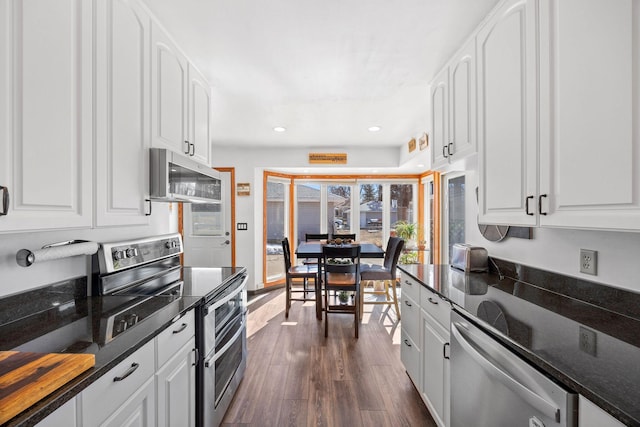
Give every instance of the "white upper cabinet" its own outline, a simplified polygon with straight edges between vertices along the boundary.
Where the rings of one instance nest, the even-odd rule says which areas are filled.
[[[151,63],[152,133],[151,143],[154,147],[165,148],[191,157],[209,166],[211,101],[209,87],[203,77],[190,65],[185,57],[162,28],[153,22],[152,27],[152,50]]]
[[[51,0],[12,1],[0,1],[0,104],[0,186],[7,188],[10,196],[7,215],[0,216],[0,232],[49,229],[90,227],[92,222],[92,22],[92,2],[77,0]]]
[[[479,221],[489,224],[536,225],[537,167],[537,107],[536,0],[511,0],[502,3],[477,34],[478,96]]]
[[[211,93],[209,85],[201,74],[189,63],[189,141],[193,146],[193,157],[197,160],[208,165],[210,164],[211,136]]]
[[[439,169],[451,162],[456,161],[476,152],[476,96],[475,39],[472,38],[453,58],[448,65],[437,75],[432,84],[431,93],[432,117],[432,169]]]
[[[449,70],[446,66],[436,77],[432,83],[430,95],[431,109],[431,132],[432,160],[431,165],[432,169],[437,170],[448,164],[449,123],[448,119],[449,111],[448,105],[449,87]]]
[[[640,0],[549,0],[541,3],[541,110],[540,167],[541,226],[635,230],[640,230]]]
[[[189,155],[192,148],[187,141],[188,135],[188,64],[186,59],[163,30],[154,22],[152,26],[152,126],[152,145],[159,148],[163,148]]]
[[[150,110],[149,96],[150,84],[150,18],[136,3],[128,0],[109,0],[96,3],[96,120],[96,226],[147,224],[149,220],[145,214],[146,208],[145,200],[148,196],[148,159]]]

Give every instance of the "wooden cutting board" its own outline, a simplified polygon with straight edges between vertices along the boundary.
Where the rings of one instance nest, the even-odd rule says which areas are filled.
[[[70,354],[40,353],[9,351],[0,351],[0,424],[4,423],[65,384],[83,372],[95,365],[95,354]]]

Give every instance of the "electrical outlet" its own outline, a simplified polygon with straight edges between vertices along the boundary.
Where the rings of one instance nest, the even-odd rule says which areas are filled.
[[[597,275],[597,251],[584,249],[580,249],[580,272],[586,274]]]
[[[579,330],[579,347],[582,351],[595,357],[597,345],[596,344],[596,332],[586,328],[580,325]]]

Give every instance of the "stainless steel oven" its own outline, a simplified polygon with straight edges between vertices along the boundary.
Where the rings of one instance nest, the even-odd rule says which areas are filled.
[[[246,340],[246,290],[247,274],[243,273],[235,277],[215,291],[205,302],[201,307],[202,315],[202,325],[201,338],[203,353],[202,374],[198,376],[202,380],[200,401],[203,427],[218,426],[221,421],[245,372],[247,351]]]

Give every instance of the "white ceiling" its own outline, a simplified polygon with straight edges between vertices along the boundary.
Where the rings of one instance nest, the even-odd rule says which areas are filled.
[[[213,87],[213,118],[214,146],[290,146],[323,147],[366,146],[398,147],[427,130],[428,116],[428,83],[498,0],[145,0],[151,10]],[[383,129],[376,133],[368,132],[367,128],[376,124]],[[288,130],[283,133],[273,132],[274,126],[284,126]]]

